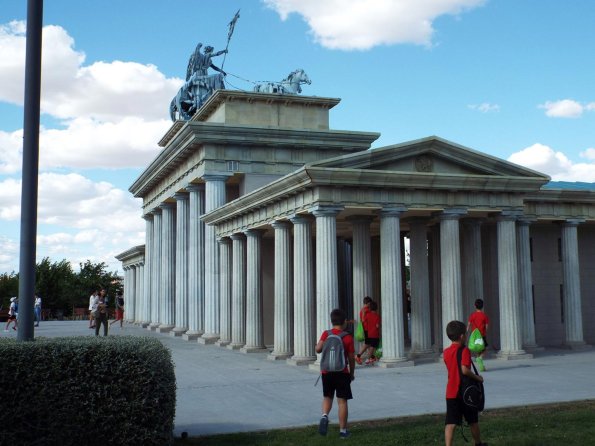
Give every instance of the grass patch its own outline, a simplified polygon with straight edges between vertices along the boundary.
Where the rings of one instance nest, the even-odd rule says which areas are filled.
[[[540,446],[559,445],[570,446],[574,445],[595,444],[595,400],[511,408],[485,411],[480,416],[480,426],[482,434],[482,440],[492,446]],[[350,424],[351,437],[347,441],[358,446],[371,445],[444,445],[444,414],[356,422]],[[175,446],[245,446],[270,445],[289,446],[346,444],[338,436],[338,426],[331,423],[327,437],[322,437],[318,434],[316,426],[294,429],[289,429],[188,438],[184,440],[178,438],[175,442]],[[465,433],[470,443],[465,443],[457,427],[455,436],[455,445],[473,445],[469,429],[465,427]]]

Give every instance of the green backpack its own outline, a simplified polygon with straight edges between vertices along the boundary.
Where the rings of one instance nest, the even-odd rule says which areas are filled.
[[[481,332],[476,327],[472,332],[469,338],[468,343],[468,347],[471,352],[476,353],[481,353],[485,348],[485,344]]]

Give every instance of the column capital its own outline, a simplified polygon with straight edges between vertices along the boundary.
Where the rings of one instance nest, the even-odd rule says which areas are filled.
[[[152,214],[150,215],[154,216],[158,214],[160,215],[162,212],[162,210],[159,206],[154,208],[147,214]]]
[[[271,226],[275,229],[287,229],[292,227],[291,222],[286,220],[275,220],[271,222]]]
[[[561,222],[562,226],[567,227],[578,227],[580,224],[585,223],[585,219],[567,219]]]
[[[376,217],[372,215],[353,215],[345,218],[346,221],[348,221],[353,224],[362,223],[368,223],[368,224],[375,220]]]
[[[517,225],[520,226],[529,226],[537,220],[536,218],[527,216],[520,216],[517,220]]]
[[[149,212],[145,214],[141,217],[146,221],[153,220],[153,213],[151,212]]]
[[[193,183],[189,183],[185,188],[186,190],[190,192],[195,191],[204,191],[205,187],[205,185],[201,183],[202,184]]]
[[[214,181],[221,181],[226,182],[227,180],[231,175],[227,174],[220,173],[216,174],[212,173],[214,174],[205,174],[201,177],[205,182]]]
[[[187,192],[179,191],[181,192],[176,192],[173,196],[174,199],[176,199],[176,201],[181,201],[188,200],[189,198],[189,193]]]
[[[316,217],[331,216],[335,216],[345,208],[343,206],[329,205],[317,205],[309,209],[309,212]]]
[[[291,223],[296,224],[311,224],[313,220],[312,216],[308,214],[296,214],[291,217],[290,218]]]
[[[171,208],[175,207],[175,203],[168,202],[164,202],[159,205],[159,209],[163,210],[167,209],[171,209]]]
[[[398,206],[388,206],[384,207],[378,211],[378,215],[379,214],[381,218],[386,217],[399,217],[403,213],[407,211],[407,209],[405,206],[401,206],[397,205]]]
[[[245,235],[242,233],[234,233],[229,236],[231,240],[242,240],[242,241],[246,239]]]
[[[217,241],[218,243],[224,245],[228,245],[232,243],[232,239],[229,237],[221,237],[217,239]]]
[[[501,211],[499,215],[496,216],[496,221],[517,221],[522,215],[522,211],[513,209],[509,209],[511,210],[505,210]]]
[[[261,238],[266,231],[267,230],[254,228],[255,229],[249,229],[244,231],[244,234],[248,237],[256,237]]]
[[[442,211],[435,214],[439,220],[458,220],[464,215],[468,212],[466,208],[447,208]]]

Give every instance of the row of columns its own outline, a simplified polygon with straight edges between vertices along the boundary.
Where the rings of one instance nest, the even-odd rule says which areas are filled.
[[[262,258],[262,230],[253,229],[217,240],[214,227],[206,226],[199,220],[201,215],[225,203],[225,176],[206,176],[206,185],[190,185],[187,192],[175,194],[175,204],[164,203],[146,217],[145,270],[126,269],[127,295],[139,297],[127,306],[135,320],[151,328],[207,343],[214,343],[247,353],[264,350],[261,266]],[[311,363],[316,360],[314,349],[317,334],[328,328],[330,311],[339,306],[336,217],[342,208],[335,206],[319,206],[311,210],[311,215],[296,215],[288,221],[272,222],[275,236],[274,301],[274,347],[269,359],[286,359],[293,364]],[[409,219],[411,243],[411,349],[409,357],[405,354],[400,220],[405,208],[393,207],[380,210],[380,274],[383,323],[383,356],[381,364],[385,366],[410,365],[409,358],[432,353],[427,226],[423,219]],[[525,349],[535,348],[529,250],[529,221],[521,219],[514,213],[502,213],[497,220],[498,270],[501,350],[499,356],[506,359],[526,357]],[[481,228],[478,220],[466,223],[461,246],[459,223],[466,211],[462,209],[449,209],[439,214],[440,300],[440,332],[450,320],[463,320],[465,299],[482,296]],[[584,345],[580,304],[580,282],[578,274],[577,222],[568,222],[563,227],[562,234],[567,344]],[[353,230],[353,277],[354,315],[358,312],[361,297],[372,294],[371,216],[349,217]],[[316,220],[316,246],[312,249],[312,221]],[[462,245],[466,260],[464,272],[460,263]],[[442,348],[451,342],[443,335]]]

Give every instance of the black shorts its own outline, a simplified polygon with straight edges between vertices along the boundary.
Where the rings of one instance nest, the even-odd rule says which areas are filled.
[[[336,397],[339,398],[348,400],[353,398],[350,385],[351,383],[351,378],[349,373],[339,372],[331,372],[322,374],[323,397],[333,398],[336,391]]]
[[[461,425],[463,416],[469,425],[474,424],[478,422],[478,411],[465,405],[461,398],[457,398],[455,399],[446,399],[446,407],[447,407],[445,423],[446,425],[450,424]]]
[[[365,344],[369,346],[374,348],[378,348],[380,341],[380,339],[378,338],[367,338],[366,336],[365,343]]]

